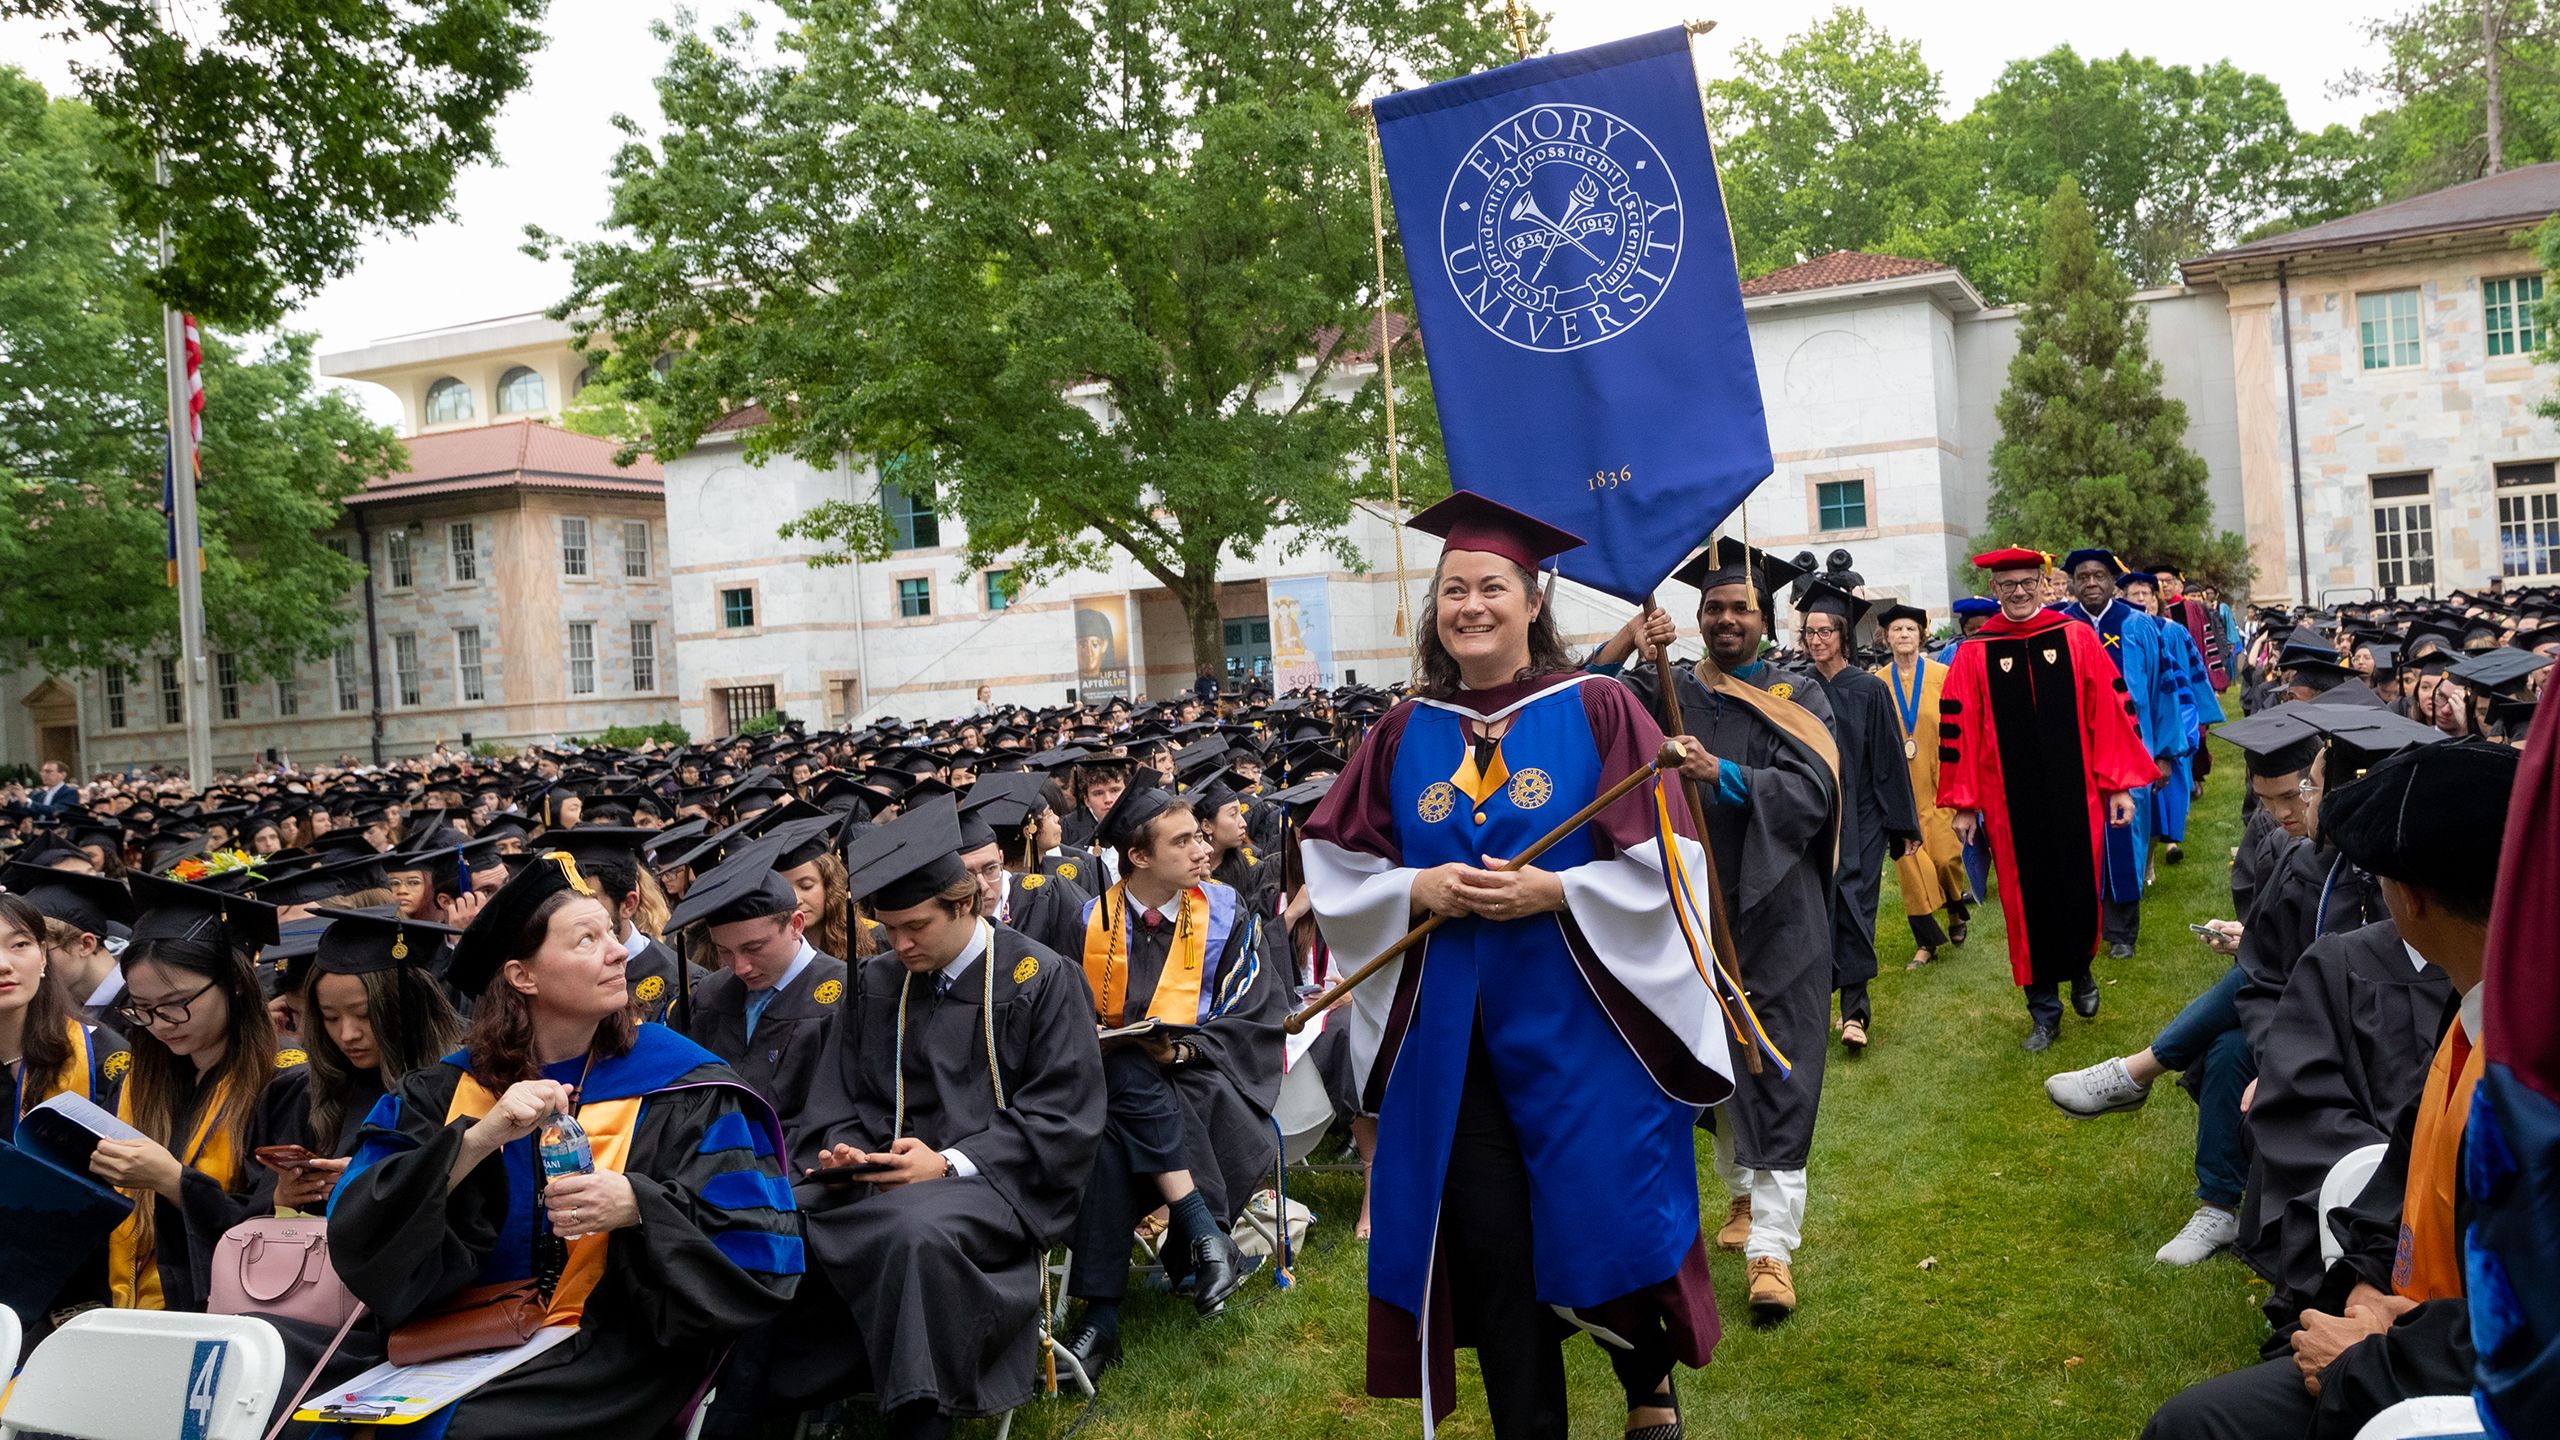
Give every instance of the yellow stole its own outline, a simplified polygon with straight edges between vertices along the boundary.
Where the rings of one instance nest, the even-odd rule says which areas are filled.
[[[156,1192],[129,1192],[137,1201],[135,1210],[112,1233],[109,1244],[111,1305],[115,1308],[158,1310],[167,1308],[158,1271],[154,1211]],[[174,1153],[182,1166],[199,1171],[227,1191],[237,1177],[239,1160],[230,1135],[216,1130],[216,1122],[226,1106],[228,1085],[227,1078],[205,1096],[187,1145]],[[117,1116],[131,1125],[133,1089],[128,1084],[119,1095]]]
[[[1837,743],[1822,721],[1788,698],[1771,693],[1721,670],[1711,661],[1702,657],[1694,666],[1694,673],[1701,685],[1715,693],[1749,706],[1776,728],[1810,749],[1822,762],[1831,779],[1833,834],[1831,862],[1836,869],[1841,802]]]
[[[1174,941],[1146,1013],[1165,1024],[1198,1025],[1199,1003],[1207,962],[1207,899],[1201,888],[1184,889],[1179,898]],[[1113,1028],[1123,1024],[1129,974],[1122,932],[1134,922],[1123,884],[1114,884],[1094,906],[1087,921],[1083,955],[1084,970],[1095,997],[1097,1020]]]
[[[550,1297],[546,1326],[577,1326],[586,1301],[603,1274],[610,1235],[607,1231],[566,1241],[567,1257],[561,1276]],[[575,1113],[590,1142],[593,1160],[598,1169],[621,1174],[626,1169],[643,1101],[643,1096],[580,1105]],[[445,1120],[483,1118],[493,1107],[497,1097],[466,1073],[460,1080]]]
[[[2465,1294],[2464,1266],[2457,1220],[2456,1192],[2460,1152],[2475,1089],[2485,1066],[2485,1050],[2472,1044],[2458,1019],[2435,1054],[2422,1095],[2414,1132],[2392,1283],[2395,1294],[2416,1301],[2459,1298]]]
[[[70,1043],[70,1054],[49,1088],[37,1095],[37,1102],[57,1094],[70,1093],[93,1101],[96,1097],[92,1088],[93,1060],[90,1034],[78,1020],[66,1019],[64,1023]],[[32,1107],[22,1102],[21,1110]]]

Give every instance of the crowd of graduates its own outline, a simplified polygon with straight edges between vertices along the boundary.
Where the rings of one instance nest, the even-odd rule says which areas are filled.
[[[1442,571],[1412,691],[1193,691],[1174,697],[658,745],[184,778],[45,774],[0,800],[0,1051],[11,1058],[0,1140],[56,1095],[90,1099],[132,1128],[88,1164],[135,1205],[96,1246],[0,1282],[33,1335],[94,1304],[198,1310],[218,1302],[223,1236],[259,1216],[324,1213],[336,1272],[367,1314],[340,1328],[282,1316],[297,1392],[409,1354],[511,1295],[577,1336],[473,1392],[438,1421],[461,1434],[659,1433],[710,1395],[706,1434],[750,1436],[855,1396],[904,1436],[1022,1404],[1055,1366],[1098,1381],[1122,1358],[1119,1310],[1142,1269],[1213,1319],[1269,1255],[1238,1218],[1271,1205],[1280,1086],[1303,1071],[1359,1150],[1444,1154],[1426,1195],[1381,1163],[1369,1388],[1445,1407],[1448,1285],[1502,1434],[1544,1433],[1562,1405],[1555,1332],[1640,1292],[1660,1300],[1613,1350],[1636,1436],[1680,1434],[1669,1370],[1713,1349],[1708,1250],[1741,1251],[1754,1319],[1792,1314],[1823,1065],[1893,1033],[1870,999],[1884,870],[1896,872],[1917,970],[1947,956],[1996,896],[2036,1051],[2100,1008],[2097,963],[2131,959],[2157,865],[2184,863],[2193,805],[2239,806],[2231,911],[2194,937],[2234,963],[2139,1052],[2051,1077],[2052,1102],[2082,1119],[2135,1109],[2172,1072],[2195,1096],[2197,1209],[2157,1258],[2190,1265],[2231,1250],[2270,1282],[2267,1358],[2176,1397],[2153,1424],[2159,1436],[2340,1435],[2396,1397],[2463,1390],[2477,1350],[2460,1247],[2477,1198],[2456,1167],[2497,1001],[2483,997],[2507,803],[2560,627],[2560,596],[2539,592],[2247,612],[2102,550],[1981,556],[1993,592],[1943,616],[1867,597],[1862,576],[1720,542],[1675,575],[1697,592],[1697,662],[1671,663],[1683,625],[1650,608],[1590,655],[1563,654],[1528,577],[1573,538],[1463,507],[1426,530],[1494,563],[1477,582]],[[1538,1239],[1550,1263],[1519,1274],[1458,1242],[1533,1227],[1523,1144],[1574,1174],[1574,1147],[1649,1133],[1684,1155],[1706,1128],[1725,1219],[1628,1200],[1622,1235]],[[1589,1005],[1589,1036],[1484,996],[1465,1006],[1395,973],[1297,1035],[1287,1013],[1426,915],[1448,916],[1433,975],[1556,972]],[[1522,880],[1500,863],[1597,787],[1645,768],[1668,734],[1679,781],[1657,815],[1612,811]],[[1647,956],[1679,955],[1681,855],[1716,893],[1714,940],[1735,982],[1668,1002]],[[1634,1107],[1548,1135],[1516,1066],[1588,1045],[1577,1092]],[[565,1112],[588,1134],[593,1173],[547,1174],[542,1131]],[[2371,1183],[2333,1214],[2320,1201],[2332,1166],[2381,1145]],[[2245,757],[2240,783],[2209,789],[2211,733]],[[1659,1220],[1659,1258],[1622,1253]]]

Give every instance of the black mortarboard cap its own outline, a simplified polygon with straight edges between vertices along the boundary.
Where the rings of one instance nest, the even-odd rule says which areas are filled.
[[[1758,591],[1773,591],[1808,573],[1807,568],[1730,537],[1721,537],[1710,547],[1691,557],[1674,571],[1671,578],[1704,591],[1728,584],[1748,584]]]
[[[138,916],[131,925],[133,946],[156,940],[191,940],[219,935],[235,948],[252,949],[277,941],[277,906],[191,884],[136,873],[128,879]]]
[[[1906,603],[1898,602],[1875,614],[1875,620],[1879,632],[1898,620],[1910,620],[1918,624],[1924,636],[1931,627],[1927,610]]]
[[[330,920],[314,952],[313,968],[322,973],[360,975],[408,966],[434,972],[446,943],[464,932],[454,927],[402,917],[395,909],[318,910]]]
[[[2517,781],[2521,753],[2517,749],[2476,739],[2409,747],[2380,761],[2360,778],[2342,786],[2333,783],[2321,807],[2322,836],[2362,870],[2400,882],[2467,896],[2487,895],[2496,878],[2509,801]]]
[[[696,925],[717,926],[790,913],[798,904],[793,887],[776,872],[775,861],[783,851],[784,837],[765,835],[732,850],[721,864],[696,879],[665,924],[669,933]]]
[[[123,936],[135,913],[133,896],[121,880],[15,861],[0,868],[0,887],[22,896],[49,918],[78,926],[85,934]]]
[[[846,849],[849,891],[854,900],[868,900],[875,911],[902,910],[920,905],[967,878],[968,872],[957,857],[963,841],[955,800],[937,795],[892,821],[858,833]]]
[[[2510,646],[2477,654],[2454,665],[2447,673],[2451,679],[2488,694],[2504,694],[2520,688],[2530,675],[2552,664],[2551,658]]]
[[[1142,777],[1132,779],[1097,825],[1095,838],[1101,845],[1124,846],[1135,840],[1152,820],[1181,801],[1181,797]]]
[[[997,774],[984,777],[972,785],[959,804],[964,821],[974,815],[994,831],[1009,832],[1018,829],[1045,803],[1046,780],[1034,774]]]
[[[2306,771],[2321,749],[2323,733],[2298,711],[2309,707],[2293,702],[2264,710],[2246,718],[2216,727],[2214,735],[2242,749],[2246,768],[2251,775],[2270,777]]]
[[[388,884],[379,856],[369,854],[351,859],[308,866],[252,885],[253,897],[279,906],[306,904]]]
[[[447,978],[455,992],[474,998],[484,992],[507,959],[504,949],[529,922],[538,908],[553,895],[568,889],[602,902],[571,856],[560,851],[547,849],[520,857],[507,882],[491,894],[455,944]]]
[[[1870,602],[1826,581],[1814,580],[1796,605],[1799,611],[1808,615],[1817,612],[1830,614],[1840,619],[1845,629],[1853,631],[1860,620],[1872,606]]]

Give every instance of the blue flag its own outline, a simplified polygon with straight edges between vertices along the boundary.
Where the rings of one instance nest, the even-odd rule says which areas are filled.
[[[1630,601],[1642,601],[1774,468],[1728,227],[1686,31],[1676,28],[1571,53],[1539,58],[1377,100],[1373,105],[1454,482],[1585,537],[1588,545],[1561,558],[1563,575]]]

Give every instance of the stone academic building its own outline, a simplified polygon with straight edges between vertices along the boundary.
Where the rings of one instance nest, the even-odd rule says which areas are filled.
[[[1199,673],[1178,605],[1131,561],[1022,585],[1006,561],[969,567],[961,528],[861,465],[747,464],[739,439],[761,420],[753,406],[727,418],[688,456],[617,470],[606,446],[545,424],[582,379],[566,326],[538,316],[438,330],[321,360],[326,374],[388,386],[408,416],[413,469],[360,497],[340,538],[374,558],[372,610],[356,605],[340,656],[281,687],[224,686],[216,749],[228,764],[280,744],[302,759],[367,751],[378,720],[386,751],[406,754],[464,734],[516,741],[664,717],[706,736],[776,708],[822,725],[875,714],[956,715],[985,683],[999,700],[1051,706],[1079,694],[1169,694]],[[2250,539],[2262,598],[2323,602],[2391,591],[2440,593],[2502,575],[2521,583],[2560,581],[2560,430],[2538,412],[2560,371],[2535,360],[2541,276],[2525,232],[2560,209],[2560,164],[2518,170],[2186,262],[2181,285],[2141,293],[2167,393],[2188,408],[2188,444],[2207,462],[2218,524]],[[1732,527],[1780,554],[1848,549],[1869,590],[1944,613],[1986,514],[1996,406],[2016,343],[2016,311],[1986,306],[1960,273],[1934,262],[1842,252],[1758,278],[1743,288],[1776,467]],[[1394,533],[1385,515],[1358,513],[1347,536],[1364,569],[1273,549],[1236,566],[1221,595],[1223,674],[1384,683],[1405,677],[1411,640],[1395,634]],[[0,759],[77,758],[89,769],[181,754],[171,688],[149,663],[123,678],[15,676],[0,711]],[[832,566],[776,533],[781,522],[826,499],[884,504],[896,535],[889,559]],[[1577,643],[1605,637],[1627,614],[1621,603],[1566,585],[1559,618]],[[1371,378],[1373,332],[1321,382],[1345,394]],[[1408,593],[1418,606],[1436,550],[1407,535]],[[1667,585],[1661,600],[1685,616],[1695,596]]]

